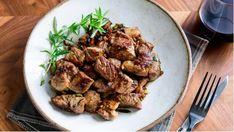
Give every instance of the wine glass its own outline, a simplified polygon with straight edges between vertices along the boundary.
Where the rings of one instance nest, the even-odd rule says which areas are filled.
[[[220,36],[225,39],[231,37],[232,40],[233,36],[233,0],[204,0],[200,8],[199,13],[200,18],[203,24],[209,31],[204,34],[207,38],[212,39],[217,36]]]

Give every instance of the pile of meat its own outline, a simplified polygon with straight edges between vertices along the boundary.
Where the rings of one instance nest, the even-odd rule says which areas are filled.
[[[59,93],[54,97],[51,100],[53,104],[62,109],[79,114],[85,111],[99,114],[102,117],[107,120],[114,120],[118,115],[117,109],[122,108],[130,108],[141,109],[142,105],[141,103],[147,93],[146,85],[149,81],[153,81],[163,74],[160,66],[160,62],[152,51],[154,45],[144,40],[140,33],[139,29],[136,27],[125,27],[121,24],[115,24],[113,27],[110,21],[104,26],[106,33],[104,34],[96,34],[94,38],[90,38],[90,33],[87,33],[81,37],[76,45],[69,46],[69,53],[63,58],[57,61],[57,68],[50,81],[51,86]]]

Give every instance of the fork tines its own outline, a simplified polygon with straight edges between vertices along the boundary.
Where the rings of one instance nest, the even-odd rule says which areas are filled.
[[[212,103],[215,96],[216,91],[218,86],[221,79],[220,76],[217,82],[216,81],[216,85],[215,88],[213,88],[214,82],[215,84],[216,78],[217,76],[215,75],[212,80],[212,76],[214,75],[210,74],[209,77],[209,78],[203,90],[203,85],[205,84],[207,76],[208,76],[208,71],[205,76],[197,93],[192,105],[191,109],[200,109],[205,110],[205,113],[203,114],[206,114],[210,107]],[[210,81],[212,81],[211,85],[210,82]],[[212,89],[214,89],[213,92]],[[208,94],[207,92],[208,90]]]

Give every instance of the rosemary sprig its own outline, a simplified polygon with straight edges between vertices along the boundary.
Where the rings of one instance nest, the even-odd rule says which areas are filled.
[[[56,68],[56,62],[59,56],[63,55],[68,53],[68,51],[63,45],[63,41],[66,40],[67,40],[67,36],[64,35],[64,33],[63,29],[58,30],[57,27],[57,22],[55,17],[53,20],[53,31],[50,31],[49,34],[49,41],[51,45],[51,50],[46,50],[40,51],[46,53],[50,56],[48,63],[46,64],[42,64],[39,66],[45,70],[45,73],[48,73],[50,69],[51,69],[53,73],[55,72]],[[45,83],[44,76],[43,76],[41,80],[41,85],[43,85]]]
[[[101,34],[106,32],[103,28],[103,27],[108,21],[108,20],[105,16],[107,15],[107,11],[103,13],[103,12],[100,7],[97,9],[95,9],[95,12],[87,15],[88,16],[82,16],[81,20],[79,23],[75,22],[73,23],[69,26],[64,26],[59,30],[58,30],[56,18],[54,16],[53,23],[53,30],[49,32],[49,39],[48,39],[51,45],[51,49],[50,50],[46,50],[40,51],[48,54],[50,58],[46,64],[42,64],[39,66],[45,70],[45,74],[49,72],[51,70],[53,74],[56,70],[56,62],[59,56],[64,55],[68,53],[67,47],[63,44],[65,40],[66,41],[72,44],[76,44],[70,36],[73,34],[79,37],[81,28],[86,32],[92,33],[90,38],[93,38],[98,32]],[[40,85],[42,85],[45,83],[44,76],[43,74]]]
[[[97,31],[98,32],[102,34],[103,33],[105,33],[105,29],[104,31],[103,27],[108,21],[109,20],[104,17],[106,16],[108,12],[107,11],[103,13],[103,12],[100,7],[97,9],[95,9],[95,13],[93,14],[91,14],[90,23],[90,25],[89,30],[92,31],[91,39],[92,38],[96,35]]]

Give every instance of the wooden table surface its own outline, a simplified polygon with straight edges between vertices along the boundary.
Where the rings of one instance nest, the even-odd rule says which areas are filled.
[[[12,105],[25,88],[22,70],[23,64],[22,64],[24,48],[29,35],[33,27],[40,18],[49,10],[58,4],[62,0],[0,0],[0,78],[0,130],[23,130],[7,119],[6,115]],[[195,130],[226,130],[233,131],[233,42],[228,42],[216,41],[209,44],[209,45],[195,71],[189,83],[188,90],[181,104],[177,108],[175,117],[170,130],[176,130],[182,123],[189,109],[201,81],[204,75],[207,71],[212,72],[223,77],[229,74],[230,78],[228,86],[217,101],[212,107],[204,121],[195,128]],[[166,8],[172,15],[183,27],[185,29],[189,31],[199,30],[197,13],[201,0],[155,0]]]

